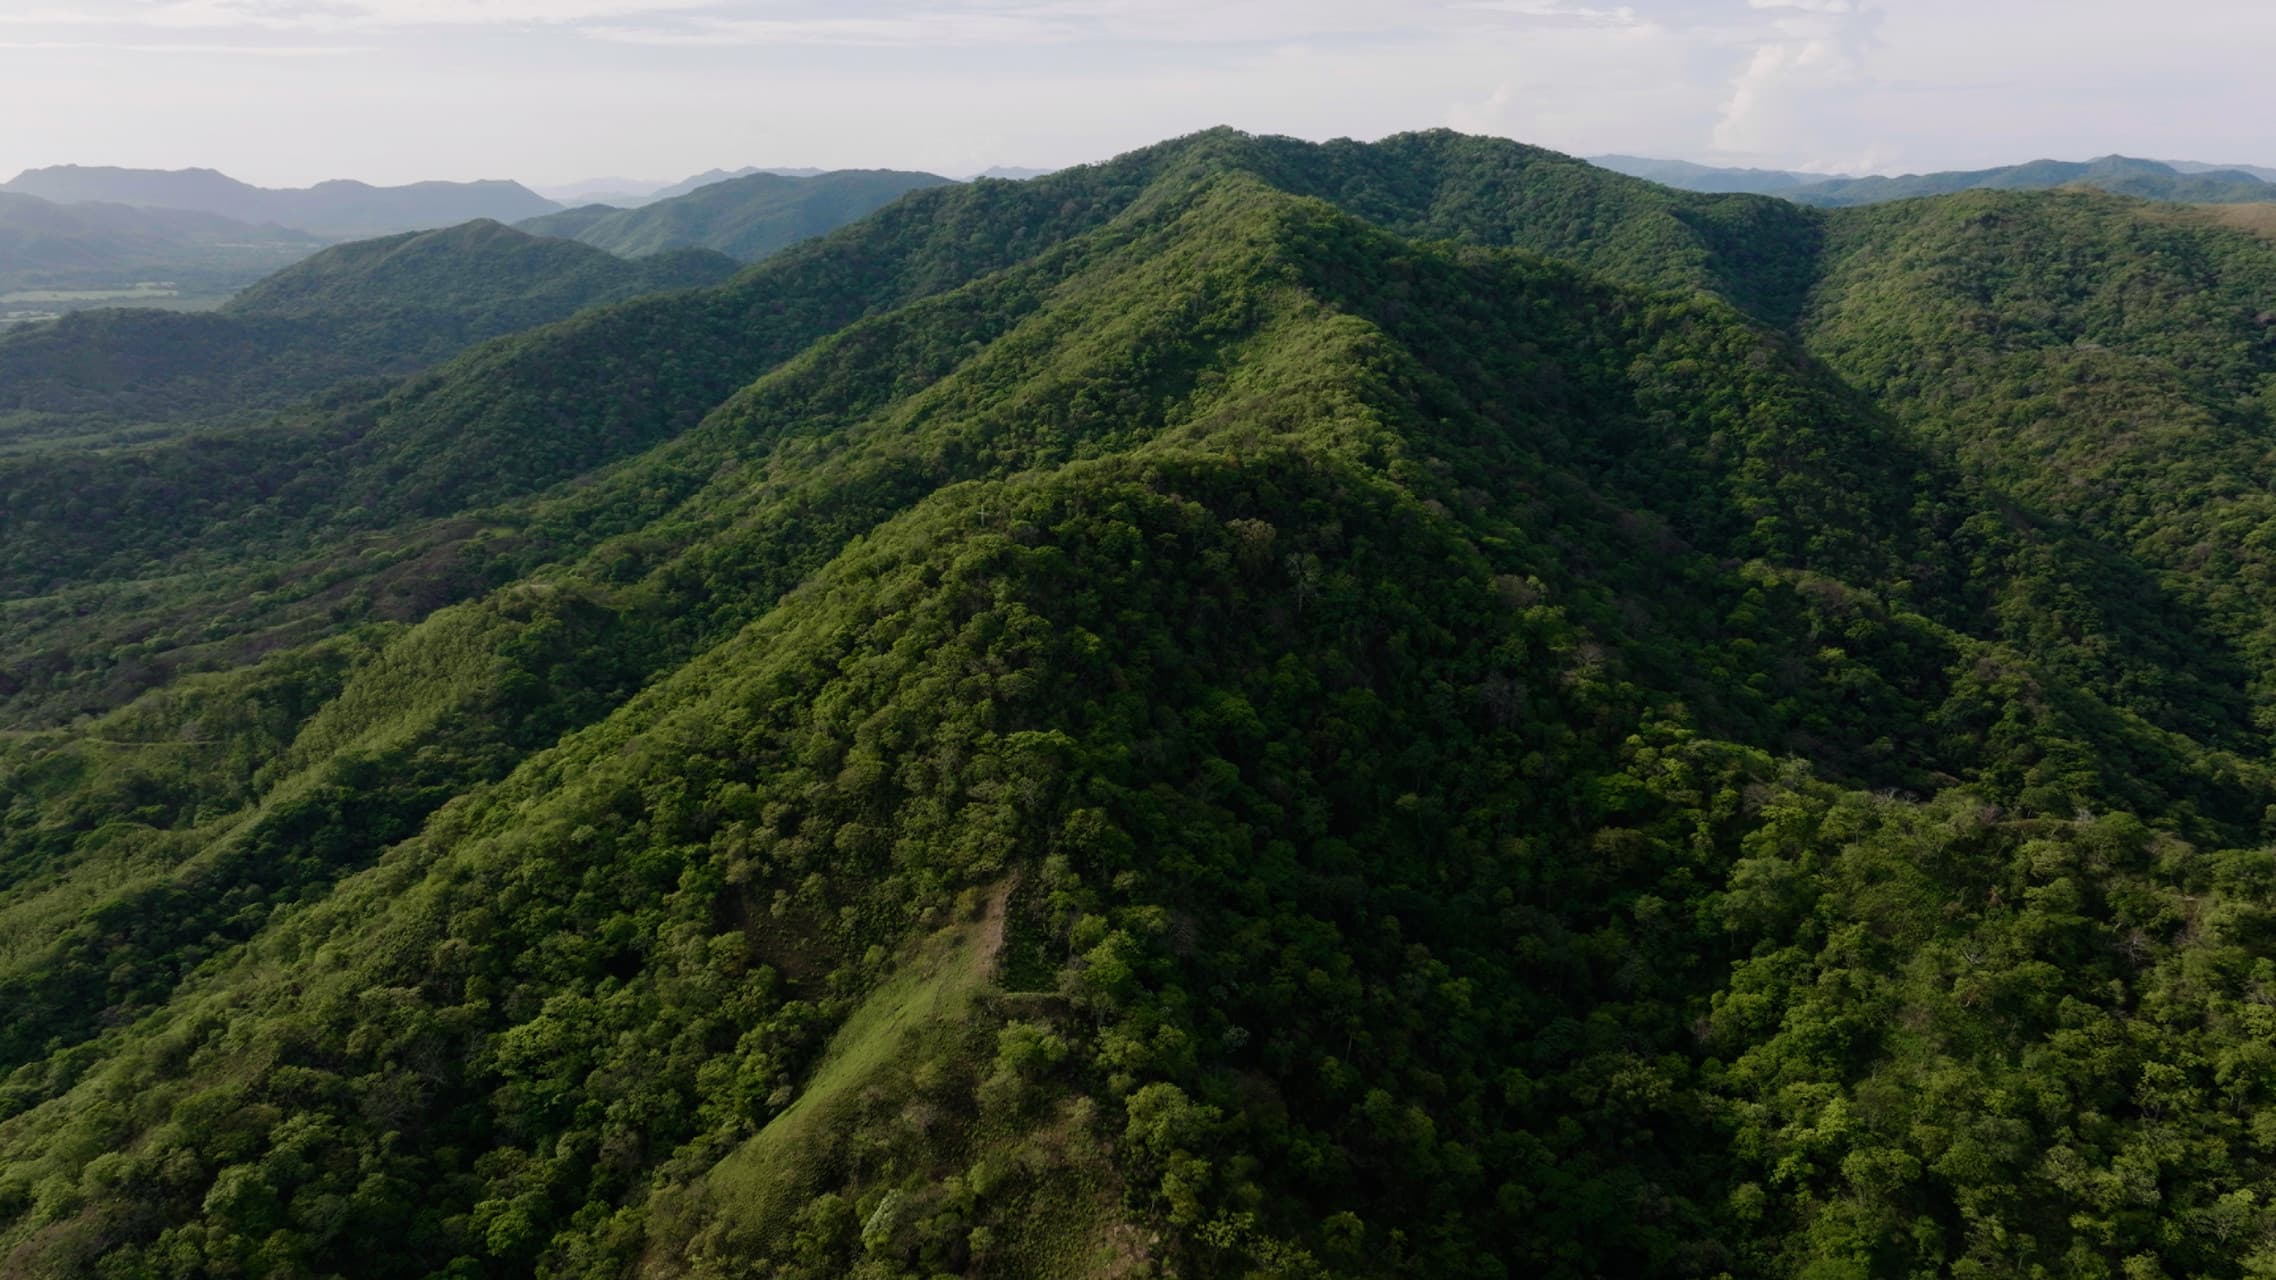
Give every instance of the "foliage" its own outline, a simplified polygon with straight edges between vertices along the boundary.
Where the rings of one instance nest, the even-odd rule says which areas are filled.
[[[489,345],[377,400],[344,394],[275,422],[125,449],[35,448],[3,469],[10,674],[0,767],[0,1270],[25,1276],[2264,1275],[2276,1268],[2276,875],[2264,522],[2276,245],[2108,195],[1983,193],[1826,215],[1768,199],[1679,195],[1521,147],[1441,133],[1321,147],[1216,131],[1047,179],[926,189],[711,289],[635,300]]]

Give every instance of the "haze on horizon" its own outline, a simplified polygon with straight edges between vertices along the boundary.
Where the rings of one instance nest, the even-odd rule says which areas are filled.
[[[2041,0],[942,0],[716,0],[7,0],[0,24],[0,177],[50,163],[213,168],[268,186],[351,176],[373,182],[510,177],[545,186],[616,174],[662,182],[715,166],[897,167],[961,175],[996,165],[1051,167],[1079,163],[1215,124],[1308,137],[1368,137],[1444,125],[1586,154],[1621,152],[1715,163],[1861,173],[1985,167],[2044,156],[2074,159],[2109,153],[2230,163],[2276,163],[2261,84],[2276,55],[2276,7],[2252,0],[2185,0],[2155,10],[2116,0],[2077,0],[2053,18]]]

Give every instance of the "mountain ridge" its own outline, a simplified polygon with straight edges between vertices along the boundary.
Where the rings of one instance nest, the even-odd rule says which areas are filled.
[[[2120,194],[2181,202],[2218,203],[2264,202],[2276,197],[2276,169],[2145,160],[2112,154],[2083,162],[2040,160],[1980,170],[1858,176],[1701,165],[1690,162],[1620,155],[1590,156],[1589,162],[1619,172],[1687,190],[1769,194],[1829,208],[1975,189],[2045,189],[2075,184]]]
[[[0,1249],[18,1270],[612,1276],[1612,1275],[2247,1274],[2271,1260],[2268,1018],[2274,517],[2255,481],[2276,406],[2276,341],[2254,305],[2276,288],[2276,245],[2154,204],[2093,192],[1978,191],[1851,210],[1672,192],[1545,151],[1443,131],[1323,145],[1214,130],[1043,179],[925,189],[706,290],[626,301],[476,349],[386,396],[198,441],[0,461],[11,735],[0,739]]]

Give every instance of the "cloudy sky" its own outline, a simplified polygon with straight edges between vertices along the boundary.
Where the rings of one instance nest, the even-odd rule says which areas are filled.
[[[2276,63],[2276,4],[2258,0],[1286,0],[0,0],[0,175],[51,162],[211,167],[271,185],[350,175],[374,181],[511,176],[542,185],[607,174],[664,180],[717,165],[893,166],[962,174],[992,165],[1064,166],[1218,123],[1319,139],[1449,125],[1582,153],[1610,151],[1814,170],[1905,171],[2113,153],[2276,165],[2269,71]]]

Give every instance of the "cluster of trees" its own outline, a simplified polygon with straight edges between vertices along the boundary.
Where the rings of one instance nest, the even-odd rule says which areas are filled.
[[[1831,216],[1749,197],[1687,197],[1523,148],[1443,134],[1322,147],[1217,132],[1031,183],[929,189],[710,291],[633,301],[485,347],[375,402],[350,397],[253,430],[111,452],[40,448],[8,470],[5,644],[56,655],[0,693],[0,1270],[29,1276],[1914,1275],[2248,1276],[2276,1271],[2276,795],[2258,493],[2276,350],[2251,301],[2276,284],[2276,247],[2100,196],[1984,194]],[[82,525],[38,479],[65,473],[109,518],[41,552],[30,532]]]

